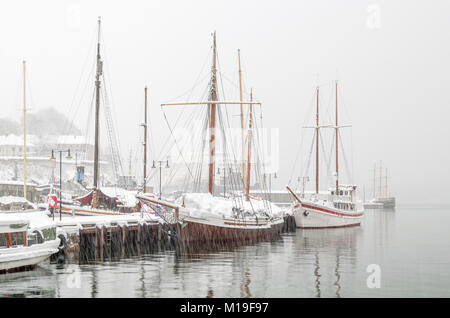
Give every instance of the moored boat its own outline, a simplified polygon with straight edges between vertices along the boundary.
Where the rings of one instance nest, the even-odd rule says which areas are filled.
[[[364,209],[361,202],[357,202],[355,194],[356,187],[352,186],[346,186],[340,185],[339,189],[344,194],[340,195],[336,195],[334,190],[330,190],[326,199],[320,199],[315,195],[311,199],[297,198],[298,202],[293,208],[293,213],[297,227],[305,229],[333,228],[355,226],[360,225],[364,213]]]
[[[112,148],[112,161],[115,175],[118,179],[119,172],[116,170],[121,170],[121,163],[120,158],[115,140],[115,133],[113,130],[111,114],[107,101],[104,95],[107,95],[105,86],[105,80],[103,70],[103,62],[101,54],[101,21],[99,16],[98,21],[98,27],[95,76],[95,110],[94,133],[94,161],[93,184],[84,195],[74,198],[69,202],[63,202],[60,189],[59,207],[55,208],[55,213],[67,214],[71,215],[84,216],[120,215],[126,213],[138,212],[138,205],[127,204],[127,199],[119,198],[119,195],[129,196],[129,193],[124,193],[124,189],[113,187],[115,188],[100,187],[100,113],[101,105],[104,109],[107,129],[108,140]]]
[[[315,193],[306,198],[303,191],[303,195],[301,198],[292,190],[287,186],[288,191],[292,194],[296,202],[292,207],[292,211],[298,228],[309,229],[331,228],[355,226],[360,225],[364,212],[364,205],[357,199],[356,186],[340,184],[339,179],[339,152],[338,148],[339,142],[339,129],[347,126],[340,126],[338,122],[338,84],[336,80],[335,93],[336,93],[335,116],[335,125],[320,125],[319,120],[319,86],[316,90],[316,121],[315,126],[307,127],[315,129],[315,148],[316,152],[315,173]],[[323,128],[331,128],[335,130],[335,139],[334,143],[335,151],[335,159],[336,169],[334,174],[335,178],[335,184],[324,193],[319,193],[319,152],[320,134],[319,130]]]
[[[56,226],[34,231],[31,233],[28,232],[29,220],[12,215],[6,215],[2,214],[0,220],[0,273],[20,271],[33,269],[36,265],[50,257],[53,254],[58,252],[58,247],[60,244],[60,239],[56,237]]]
[[[252,91],[250,94],[250,101],[244,101],[243,97],[240,61],[240,51],[238,51],[240,87],[240,101],[222,101],[218,99],[216,34],[213,33],[212,62],[207,101],[193,102],[178,102],[162,104],[163,108],[167,106],[207,106],[202,116],[205,124],[202,128],[203,141],[198,145],[202,148],[198,155],[202,158],[209,133],[208,193],[200,193],[200,181],[203,158],[197,166],[199,179],[194,178],[194,191],[183,191],[170,203],[164,202],[138,194],[138,199],[149,205],[153,210],[157,210],[159,205],[176,211],[176,220],[180,225],[179,230],[180,240],[192,247],[197,243],[206,243],[213,245],[220,243],[239,243],[253,241],[273,239],[279,236],[284,224],[281,209],[264,199],[258,199],[250,196],[251,146],[256,144],[253,135],[256,118],[253,114],[253,107],[261,103],[253,101]],[[221,134],[223,141],[223,167],[218,169],[216,155],[217,131],[226,132],[230,127],[229,122],[224,119],[226,115],[225,109],[231,105],[240,105],[242,161],[237,164],[235,158],[234,167],[231,158],[235,157],[232,149],[228,155],[225,150],[227,144],[226,133]],[[223,193],[218,196],[216,190],[215,176],[217,170],[222,170],[224,178]],[[249,105],[248,130],[244,127],[244,105]],[[243,169],[239,174],[231,172],[233,168],[237,170]],[[245,155],[245,139],[249,145]],[[254,168],[259,174],[261,166]],[[230,192],[226,193],[226,187],[231,187]],[[224,177],[230,171],[228,178]],[[247,137],[244,130],[248,131]],[[259,175],[255,173],[254,178]]]

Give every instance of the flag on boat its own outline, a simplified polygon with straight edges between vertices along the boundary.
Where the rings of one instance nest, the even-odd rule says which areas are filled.
[[[54,194],[49,194],[46,199],[46,200],[48,204],[48,208],[57,208],[57,196]]]

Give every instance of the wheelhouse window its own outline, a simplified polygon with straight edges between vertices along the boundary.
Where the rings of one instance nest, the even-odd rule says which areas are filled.
[[[16,246],[20,245],[24,245],[24,233],[22,232],[19,232],[15,233],[11,233],[11,245]]]
[[[4,234],[0,234],[0,248],[5,247],[7,247],[6,235]]]

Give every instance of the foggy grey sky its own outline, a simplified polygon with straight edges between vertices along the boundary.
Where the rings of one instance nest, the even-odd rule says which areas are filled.
[[[1,117],[20,118],[21,97],[20,86],[22,60],[27,59],[32,111],[57,106],[61,112],[68,114],[83,67],[94,40],[97,16],[101,16],[110,82],[122,148],[137,147],[142,131],[137,125],[141,122],[144,86],[149,85],[150,115],[155,146],[163,142],[168,132],[159,105],[183,93],[193,85],[211,45],[210,33],[216,29],[222,71],[232,79],[237,75],[236,50],[240,47],[246,87],[253,87],[257,98],[263,102],[266,126],[280,128],[280,164],[279,177],[272,187],[283,189],[289,178],[299,145],[300,126],[304,121],[319,76],[319,83],[330,83],[338,77],[353,128],[353,152],[355,183],[370,187],[370,171],[375,161],[383,160],[390,170],[392,191],[401,202],[450,202],[446,189],[450,175],[449,124],[450,88],[450,1],[365,1],[357,0],[335,1],[185,1],[131,1],[125,2],[101,1],[40,1],[3,2],[0,12],[1,43],[0,48],[0,89]],[[372,3],[380,8],[380,28],[367,25]],[[86,113],[89,105],[85,103],[82,107]]]

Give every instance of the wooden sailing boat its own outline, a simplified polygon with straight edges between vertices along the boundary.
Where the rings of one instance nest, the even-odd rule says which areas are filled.
[[[241,105],[241,126],[243,130],[242,105],[246,104],[250,105],[249,137],[251,140],[252,120],[252,107],[259,102],[242,100],[242,88],[239,101],[219,101],[217,91],[217,72],[216,63],[217,59],[216,44],[216,35],[214,31],[213,38],[213,49],[209,96],[206,102],[182,102],[166,104],[161,107],[197,105],[208,105],[207,119],[208,117],[209,147],[208,180],[208,194],[183,193],[175,205],[166,203],[160,204],[167,207],[176,209],[177,219],[181,224],[179,234],[182,242],[191,244],[207,242],[211,244],[227,242],[240,243],[238,242],[272,239],[278,236],[283,226],[283,218],[270,215],[269,211],[254,211],[249,193],[250,181],[250,159],[247,163],[247,174],[245,175],[245,163],[242,162],[243,176],[246,180],[243,185],[245,199],[247,203],[239,207],[235,206],[231,198],[221,198],[214,196],[215,176],[216,134],[216,118],[219,105],[225,106],[230,105]],[[210,202],[217,203],[217,210],[221,204],[228,206],[230,214],[220,215],[202,209],[201,204],[197,205],[196,197],[205,198]],[[144,195],[138,195],[139,200],[150,205],[158,204],[157,200],[148,198]],[[249,142],[248,160],[252,151],[250,150],[251,142]]]
[[[69,205],[64,205],[62,208],[62,212],[68,214],[87,216],[96,215],[114,215],[121,214],[119,211],[119,207],[120,203],[118,198],[109,196],[101,191],[99,187],[99,149],[100,145],[99,140],[100,136],[100,132],[99,128],[100,124],[100,94],[103,71],[103,61],[102,61],[100,48],[101,20],[99,16],[98,21],[97,50],[96,59],[95,92],[95,125],[94,158],[94,166],[93,185],[92,190],[85,195],[76,199],[83,206]]]
[[[287,189],[294,197],[298,203],[292,207],[297,227],[302,228],[327,228],[344,227],[360,225],[364,212],[363,204],[357,200],[356,193],[356,185],[344,185],[339,183],[339,153],[338,149],[339,139],[339,129],[345,127],[338,124],[338,83],[336,80],[335,126],[323,126],[319,125],[319,86],[316,90],[316,125],[308,128],[314,128],[315,132],[315,180],[315,193],[309,198],[299,198],[288,186]],[[322,128],[331,128],[335,129],[336,178],[335,187],[328,189],[324,195],[319,195],[319,130]]]

